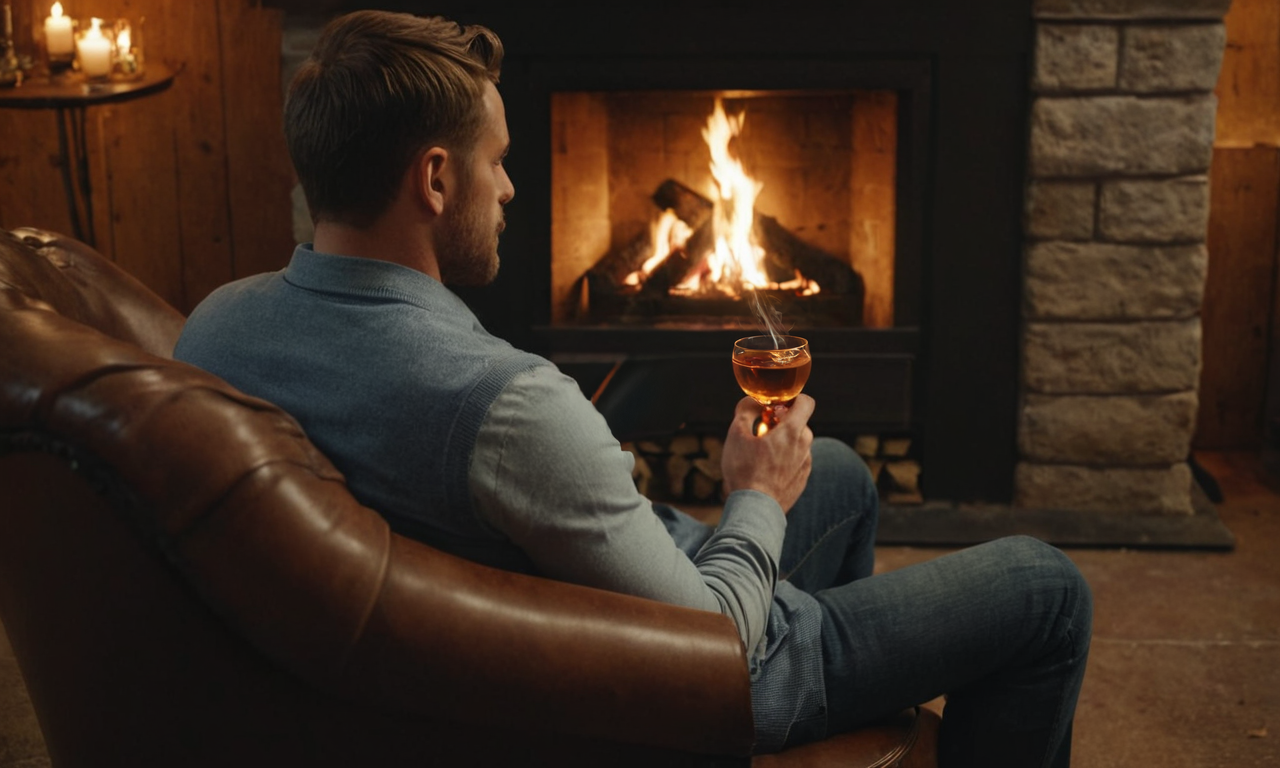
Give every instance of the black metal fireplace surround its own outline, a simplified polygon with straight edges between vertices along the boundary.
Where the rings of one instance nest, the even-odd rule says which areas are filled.
[[[846,437],[867,433],[910,435],[927,499],[1008,504],[1013,494],[1021,284],[1021,222],[1027,137],[1028,79],[1032,32],[1030,0],[855,0],[758,4],[647,1],[610,3],[276,1],[290,13],[329,14],[370,7],[439,15],[491,27],[502,37],[506,52],[501,85],[513,144],[506,166],[518,192],[508,208],[500,277],[492,287],[462,292],[488,329],[521,347],[552,357],[590,393],[602,390],[600,405],[623,440],[694,425],[723,430],[740,395],[730,370],[729,352],[740,331],[551,324],[551,96],[563,91],[890,89],[898,93],[894,322],[892,328],[793,328],[810,339],[815,363],[807,391],[817,399],[814,433]]]

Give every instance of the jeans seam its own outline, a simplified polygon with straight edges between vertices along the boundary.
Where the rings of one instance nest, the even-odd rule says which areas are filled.
[[[812,555],[832,534],[846,525],[851,524],[856,522],[854,518],[846,516],[838,522],[830,527],[808,548],[804,554],[787,573],[781,575],[779,580],[787,580],[793,574],[803,566]]]
[[[1061,718],[1066,706],[1065,691],[1059,698],[1052,721],[1056,724]],[[1063,616],[1068,620],[1068,627],[1065,633],[1073,648],[1076,634],[1075,623],[1071,618]],[[1038,765],[1048,766],[1056,753],[1050,752],[1050,747],[1046,744],[1045,752]],[[1072,666],[1080,662],[1081,656],[1074,653],[1067,663]],[[1060,743],[1058,749],[1063,748]]]

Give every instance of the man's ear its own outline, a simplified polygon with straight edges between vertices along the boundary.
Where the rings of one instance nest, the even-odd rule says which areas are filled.
[[[436,146],[428,149],[419,156],[417,167],[417,190],[422,202],[437,215],[443,213],[446,194],[452,191],[451,167],[449,163],[449,152],[441,147]]]

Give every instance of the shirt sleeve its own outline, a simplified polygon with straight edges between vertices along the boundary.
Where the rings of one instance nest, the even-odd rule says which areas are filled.
[[[600,413],[582,394],[576,382],[550,365],[536,367],[515,377],[493,403],[477,437],[468,480],[478,518],[520,547],[544,576],[723,614],[732,618],[748,651],[754,651],[763,640],[776,580],[786,518],[777,502],[766,494],[748,490],[734,492],[726,500],[721,522],[712,536],[692,560],[678,548],[652,509],[652,503],[637,491],[631,477],[635,457],[621,448]]]

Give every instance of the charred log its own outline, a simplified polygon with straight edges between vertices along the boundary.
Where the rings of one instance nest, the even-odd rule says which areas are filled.
[[[684,246],[671,254],[653,273],[645,283],[642,291],[643,295],[664,295],[672,288],[676,286],[688,275],[699,266],[714,246],[714,238],[712,222],[708,219],[694,231]]]
[[[611,249],[586,273],[589,294],[592,298],[627,293],[637,293],[641,286],[628,286],[625,281],[628,276],[639,269],[653,254],[653,245],[647,230],[619,247]]]
[[[696,296],[670,296],[669,291],[697,271],[714,246],[714,203],[682,183],[669,178],[654,191],[653,200],[660,210],[670,209],[694,231],[682,249],[676,249],[648,275],[627,282],[654,254],[654,245],[647,231],[605,254],[586,274],[591,319],[595,320],[650,320],[666,315],[720,317],[746,316],[750,314],[743,300],[718,295]],[[756,240],[766,252],[764,267],[769,278],[779,284],[795,279],[797,272],[820,285],[820,295],[802,297],[788,290],[762,290],[794,321],[815,324],[860,325],[865,291],[861,276],[843,260],[803,241],[772,217],[756,213],[754,224]]]
[[[672,209],[679,219],[693,230],[698,230],[710,219],[714,210],[714,203],[687,186],[673,179],[667,179],[653,192],[652,199],[660,210]]]
[[[807,278],[816,281],[823,292],[841,295],[863,294],[863,280],[846,262],[804,242],[771,217],[757,213],[755,219],[755,231],[757,240],[765,250],[767,266],[771,279],[780,282],[793,278],[796,269]]]

